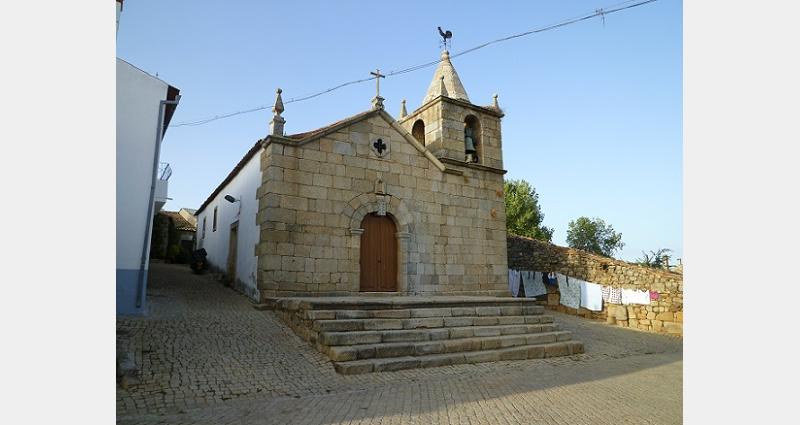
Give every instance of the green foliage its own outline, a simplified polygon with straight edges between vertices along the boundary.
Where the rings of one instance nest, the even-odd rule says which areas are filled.
[[[636,263],[643,266],[655,268],[665,268],[670,257],[670,256],[666,254],[673,251],[671,249],[662,248],[655,251],[650,250],[650,255],[643,251],[643,257],[636,260]]]
[[[553,229],[541,225],[544,217],[538,202],[538,195],[530,184],[524,180],[509,180],[504,183],[506,217],[507,231],[512,234],[523,236],[550,242],[552,239]]]
[[[602,219],[598,218],[590,219],[586,217],[580,217],[568,224],[567,238],[567,242],[570,247],[586,251],[607,257],[611,257],[616,250],[620,249],[624,246],[621,233],[615,232],[612,226],[605,223]]]

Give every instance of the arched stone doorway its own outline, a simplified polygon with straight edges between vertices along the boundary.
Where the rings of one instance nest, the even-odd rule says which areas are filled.
[[[360,227],[363,231],[360,237],[360,292],[397,292],[398,262],[397,231],[396,226],[389,214],[382,216],[372,213],[365,215]]]

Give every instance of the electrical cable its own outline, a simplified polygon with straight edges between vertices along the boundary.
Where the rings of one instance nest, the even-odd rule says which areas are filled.
[[[644,5],[658,0],[630,0],[614,4],[605,8],[596,9],[594,12],[570,18],[559,23],[496,39],[449,56],[452,59],[476,51],[494,44],[567,26],[599,16],[603,18],[609,14]],[[195,121],[177,123],[169,127],[194,126],[202,125],[213,121],[271,108],[273,105],[264,105],[253,108]],[[339,89],[348,86],[374,80],[374,77],[370,77],[346,82],[322,91],[301,97],[283,101],[284,104],[288,104],[308,100]],[[388,72],[384,77],[396,76],[426,68],[439,64],[442,60],[441,58],[436,60],[394,71]],[[638,2],[628,5],[634,1]]]

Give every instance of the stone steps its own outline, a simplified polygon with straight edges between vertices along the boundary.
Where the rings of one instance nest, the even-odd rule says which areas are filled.
[[[391,371],[414,368],[422,368],[471,363],[491,362],[496,361],[534,359],[564,356],[583,352],[583,343],[576,341],[564,341],[547,344],[523,345],[505,348],[476,351],[436,354],[421,356],[406,356],[386,358],[377,358],[338,362],[334,362],[334,368],[338,373],[348,375],[376,372]]]
[[[566,331],[550,331],[531,334],[518,334],[495,336],[461,338],[426,341],[409,341],[403,342],[331,346],[327,347],[326,353],[334,362],[339,362],[375,358],[382,358],[408,356],[421,356],[459,352],[488,350],[525,345],[531,346],[571,340],[571,333]]]
[[[350,308],[332,309],[328,308],[322,309],[299,309],[287,311],[303,311],[305,318],[312,320],[335,320],[358,319],[393,319],[461,317],[487,317],[510,316],[523,316],[540,315],[544,313],[544,307],[537,305],[516,306],[508,305],[507,306],[449,307],[439,307],[411,308],[404,306],[397,308],[356,309]]]
[[[337,371],[344,374],[351,374],[489,361],[551,357],[583,352],[583,344],[573,340],[570,332],[560,330],[553,317],[544,314],[544,308],[530,299],[452,296],[412,297],[397,296],[393,297],[349,297],[277,298],[268,300],[264,305],[272,309],[299,335],[332,360]]]
[[[266,298],[260,308],[290,311],[299,310],[355,310],[360,311],[373,310],[420,309],[431,308],[440,309],[447,308],[504,307],[528,307],[533,311],[543,311],[543,307],[536,305],[534,299],[516,298],[482,297],[462,296],[452,296],[410,297],[401,297],[372,298],[358,297],[304,297]]]
[[[489,316],[471,317],[467,316],[455,317],[431,317],[401,318],[387,319],[383,318],[377,319],[368,318],[356,319],[335,319],[313,320],[312,329],[321,332],[381,330],[394,330],[428,328],[447,328],[471,326],[516,325],[547,323],[552,323],[552,316],[536,315],[534,316]]]
[[[461,327],[425,329],[393,330],[323,332],[319,334],[319,342],[326,346],[334,346],[399,342],[415,342],[478,337],[509,335],[532,334],[557,331],[558,325],[547,323],[546,324],[514,325],[468,326]]]

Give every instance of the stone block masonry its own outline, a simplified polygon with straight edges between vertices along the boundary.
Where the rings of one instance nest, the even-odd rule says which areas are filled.
[[[598,313],[583,308],[575,309],[561,305],[558,289],[548,285],[548,292],[545,303],[547,308],[596,320],[604,320],[609,323],[645,331],[683,335],[683,282],[681,274],[642,266],[592,254],[584,251],[563,247],[524,237],[508,235],[508,266],[513,269],[560,273],[564,275],[603,285],[624,288],[653,291],[659,294],[657,300],[651,300],[650,305],[620,305],[604,303],[603,310]]]
[[[257,220],[261,233],[257,249],[259,290],[263,297],[355,294],[360,291],[360,246],[363,219],[368,214],[383,211],[395,222],[398,257],[397,292],[401,294],[495,295],[507,296],[505,211],[502,188],[504,170],[466,164],[445,165],[384,111],[372,111],[311,136],[303,135],[298,138],[269,136],[261,154],[261,167],[264,179],[258,191],[259,209]],[[378,138],[389,148],[382,154],[376,154],[373,145]]]
[[[422,297],[392,297],[352,297],[270,298],[258,308],[272,309],[300,336],[331,359],[337,372],[346,375],[437,366],[561,356],[583,353],[583,343],[572,339],[571,332],[562,330],[553,321],[553,317],[543,315],[544,308],[535,304],[535,300],[506,297],[452,297],[444,296]],[[382,319],[387,316],[409,317],[401,319]]]

